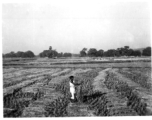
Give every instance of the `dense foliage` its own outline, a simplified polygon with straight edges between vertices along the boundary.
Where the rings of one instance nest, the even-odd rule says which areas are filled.
[[[13,52],[8,53],[4,54],[3,53],[3,57],[9,58],[14,57],[28,58],[31,58],[35,57],[34,53],[31,51],[21,52],[23,51],[18,51],[17,53]]]
[[[141,55],[146,56],[151,56],[151,47],[148,47],[143,50],[143,54]]]
[[[68,52],[62,53],[64,52],[60,52],[60,53],[55,50],[52,49],[52,46],[50,46],[48,50],[43,50],[43,52],[39,53],[39,57],[58,58],[56,57],[70,57],[74,56],[87,57],[85,56],[94,57],[112,57],[129,56],[151,56],[151,47],[146,47],[145,49],[141,50],[134,50],[130,48],[128,47],[130,46],[125,46],[120,48],[114,49],[110,49],[106,51],[105,51],[101,49],[97,50],[96,48],[91,48],[87,50],[87,48],[83,48],[79,53],[80,54],[75,54],[77,55]],[[35,57],[34,53],[31,51],[23,52],[19,51],[16,53],[12,52],[1,55],[4,57],[11,58],[11,57],[15,57],[30,58]]]
[[[103,49],[98,50],[95,48],[90,48],[87,52],[87,48],[83,48],[80,52],[80,56],[83,57],[87,56],[92,57],[113,57],[117,56],[115,57],[124,56],[142,56],[140,55],[147,56],[151,56],[151,47],[148,47],[143,50],[143,52],[140,50],[134,50],[130,48],[128,47],[130,46],[125,46],[120,48],[114,49],[110,49],[106,51],[102,50]]]
[[[41,57],[46,57],[50,58],[61,57],[70,57],[73,55],[70,53],[61,53],[63,52],[59,53],[55,50],[54,51],[50,45],[49,50],[45,50],[38,55]]]

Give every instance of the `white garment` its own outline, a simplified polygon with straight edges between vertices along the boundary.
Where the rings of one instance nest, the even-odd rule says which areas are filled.
[[[75,89],[75,88],[74,84],[70,82],[69,85],[70,83],[70,87],[71,99],[74,99]]]

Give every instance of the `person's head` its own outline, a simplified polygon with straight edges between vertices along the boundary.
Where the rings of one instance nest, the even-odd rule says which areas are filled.
[[[70,76],[69,78],[71,83],[73,83],[74,77],[75,76]]]

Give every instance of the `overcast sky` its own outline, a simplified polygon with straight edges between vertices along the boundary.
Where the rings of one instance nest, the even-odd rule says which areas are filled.
[[[86,1],[64,2],[51,2],[48,4],[44,4],[10,3],[11,4],[6,3],[2,5],[2,37],[3,53],[31,50],[36,54],[38,54],[44,50],[48,49],[50,45],[59,52],[68,52],[77,53],[85,47],[88,48],[96,48],[97,50],[101,49],[105,50],[113,48],[114,49],[127,45],[133,48],[141,48],[145,47],[150,46],[151,39],[150,24],[150,11],[147,2],[108,2],[92,1],[94,0],[88,2]]]

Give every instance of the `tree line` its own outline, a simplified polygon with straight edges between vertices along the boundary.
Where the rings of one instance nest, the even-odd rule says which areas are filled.
[[[4,54],[3,53],[3,57],[8,58],[18,57],[25,58],[31,58],[35,57],[34,53],[33,52],[29,50],[29,51],[24,52],[20,51],[16,52],[16,53],[12,51],[12,52]]]
[[[42,58],[45,57],[51,58],[62,57],[71,57],[72,55],[72,53],[65,52],[65,53],[62,52],[60,53],[55,50],[52,49],[52,46],[50,46],[48,50],[44,50],[40,53],[39,54],[38,56]],[[16,57],[27,58],[32,58],[36,56],[32,51],[28,51],[24,52],[20,51],[16,52],[16,53],[12,51],[12,52],[4,54],[3,55],[4,58],[12,58]]]
[[[50,45],[49,50],[45,50],[38,55],[41,57],[46,57],[50,58],[61,57],[71,57],[72,55],[72,53],[64,53],[62,52],[60,53],[55,50],[52,49],[52,45],[51,47]]]
[[[85,56],[92,57],[113,57],[128,56],[151,56],[151,47],[148,47],[144,48],[142,52],[139,50],[134,50],[130,48],[128,47],[130,46],[125,46],[120,48],[114,49],[110,49],[106,51],[102,50],[103,49],[98,50],[95,48],[90,48],[88,51],[87,48],[83,48],[80,52],[80,56],[83,57],[87,57]]]
[[[142,50],[143,51],[138,50],[134,50],[132,49],[128,46],[125,46],[120,48],[114,49],[110,49],[106,51],[105,51],[101,49],[97,50],[96,48],[91,48],[87,50],[87,48],[84,48],[80,51],[79,56],[82,57],[111,57],[129,56],[151,56],[151,47],[147,47]],[[62,57],[72,57],[73,54],[71,53],[65,52],[67,53],[59,52],[61,53],[57,52],[54,48],[53,50],[51,45],[48,50],[43,50],[41,53],[40,52],[38,56],[42,58],[45,57],[51,58]],[[3,53],[3,57],[9,58],[16,57],[27,58],[31,58],[35,57],[35,54],[31,51],[30,50],[25,52],[19,51],[15,53],[16,52],[12,52],[4,54]]]

